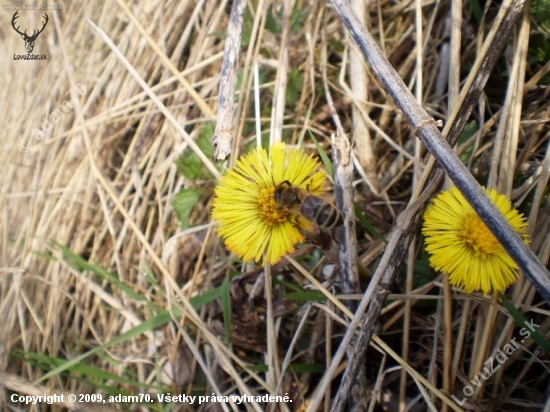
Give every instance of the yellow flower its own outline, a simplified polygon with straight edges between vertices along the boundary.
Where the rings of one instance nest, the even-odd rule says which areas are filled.
[[[294,245],[305,240],[300,230],[300,220],[298,216],[278,208],[274,199],[275,188],[283,182],[288,181],[291,185],[306,189],[314,195],[322,194],[325,182],[325,174],[319,170],[320,162],[301,150],[293,150],[285,151],[285,143],[277,143],[270,148],[269,158],[265,149],[259,148],[244,156],[237,162],[236,166],[223,177],[216,188],[213,204],[212,218],[219,223],[219,235],[224,238],[227,248],[246,261],[253,259],[258,262],[265,256],[264,261],[275,264],[286,254],[291,253],[295,250]]]
[[[479,217],[458,189],[455,187],[450,190],[441,193],[434,199],[434,203],[428,208],[424,216],[424,223],[422,231],[425,237],[426,249],[431,255],[430,264],[437,270],[447,273],[451,284],[463,289],[468,293],[480,291],[487,295],[493,291],[504,292],[517,278],[518,267],[499,242]],[[524,239],[528,243],[526,231],[527,224],[524,217],[513,208],[509,199],[504,195],[500,195],[493,189],[486,192],[511,225]]]

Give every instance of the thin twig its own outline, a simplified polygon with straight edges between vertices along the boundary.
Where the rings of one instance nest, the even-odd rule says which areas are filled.
[[[358,287],[359,283],[357,273],[357,247],[355,231],[355,213],[353,199],[353,165],[351,161],[351,145],[338,115],[329,89],[325,63],[322,68],[322,75],[325,92],[325,96],[330,113],[337,130],[336,137],[332,134],[335,191],[336,205],[342,213],[344,218],[344,231],[339,231],[340,254],[339,258],[340,268],[342,275],[342,291],[346,294],[358,292]],[[323,62],[327,62],[326,53],[326,47],[322,48],[322,58]],[[322,42],[326,45],[324,38]]]
[[[339,270],[341,275],[343,294],[357,293],[359,289],[359,282],[357,268],[357,246],[353,189],[353,163],[351,157],[351,146],[348,137],[339,133],[332,135],[335,193],[336,204],[343,216],[344,224],[337,231],[339,246]],[[355,381],[352,389],[346,399],[349,409],[355,411],[361,411],[367,406],[364,397],[367,386],[364,370]],[[350,350],[348,357],[350,363],[354,361],[353,354]],[[347,306],[354,309],[356,302],[348,302]],[[362,364],[363,370],[366,365]]]
[[[339,268],[343,294],[359,293],[359,283],[357,261],[357,243],[355,225],[355,219],[353,179],[353,167],[351,147],[349,140],[345,133],[330,92],[326,70],[326,64],[322,65],[322,75],[327,105],[337,129],[336,135],[332,134],[333,155],[335,192],[335,201],[336,205],[342,213],[344,222],[343,226],[337,230],[337,237],[339,245]],[[367,385],[364,370],[354,384],[353,394],[358,396],[346,397],[346,403],[350,401],[349,407],[355,410],[363,404],[361,397],[365,393]],[[326,40],[323,36],[323,62],[326,62]],[[347,301],[346,305],[353,311],[357,306],[356,302]],[[349,351],[348,358],[350,362],[354,361],[353,352]],[[363,370],[366,365],[362,364]]]
[[[340,247],[339,260],[340,270],[342,274],[342,292],[345,294],[357,293],[359,290],[359,282],[357,272],[357,242],[355,228],[355,216],[353,190],[353,164],[351,160],[351,146],[347,136],[338,133],[332,136],[334,171],[335,195],[335,201],[336,205],[343,215],[344,223],[338,234],[338,239]]]
[[[233,122],[234,100],[236,77],[236,68],[238,60],[242,35],[244,12],[246,4],[246,0],[235,0],[232,6],[227,36],[221,73],[219,92],[219,101],[216,126],[215,132],[212,141],[214,149],[214,159],[218,161],[226,160],[231,153],[232,149],[233,135]]]

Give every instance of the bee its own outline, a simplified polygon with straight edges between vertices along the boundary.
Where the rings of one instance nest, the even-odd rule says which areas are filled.
[[[274,200],[278,207],[297,217],[298,227],[301,232],[311,243],[320,247],[325,253],[329,261],[335,260],[337,255],[337,248],[334,237],[334,233],[336,228],[343,224],[343,219],[341,214],[335,206],[330,202],[321,197],[310,194],[307,190],[294,186],[287,180],[276,186],[274,193]]]

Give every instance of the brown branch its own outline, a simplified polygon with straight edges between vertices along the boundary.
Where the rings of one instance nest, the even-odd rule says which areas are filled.
[[[226,160],[231,153],[233,140],[233,121],[234,101],[236,77],[236,70],[239,54],[242,35],[244,12],[246,4],[246,0],[235,0],[232,6],[222,66],[219,93],[219,100],[215,133],[212,139],[214,150],[214,159],[218,161]]]
[[[339,133],[332,135],[335,192],[335,199],[336,205],[341,212],[344,220],[343,226],[339,228],[337,235],[339,246],[339,268],[342,274],[342,293],[347,294],[357,293],[359,290],[359,281],[357,271],[357,244],[355,224],[355,216],[353,190],[353,164],[351,158],[351,146],[347,136]]]
[[[353,181],[353,167],[351,145],[340,120],[333,101],[328,84],[326,69],[327,65],[322,64],[322,75],[325,94],[330,113],[337,130],[337,134],[332,136],[335,194],[335,202],[343,217],[344,224],[336,230],[336,234],[339,246],[339,253],[338,260],[343,294],[359,293],[359,283],[357,259],[358,255],[355,222],[354,194]],[[364,370],[365,366],[363,363],[361,376],[353,383],[352,395],[346,398],[346,404],[348,401],[351,409],[358,412],[364,408],[363,395],[368,387]],[[326,62],[326,40],[323,36],[322,62]],[[346,306],[354,311],[357,305],[355,301],[347,301]],[[349,345],[348,359],[350,363],[354,362],[353,353]]]

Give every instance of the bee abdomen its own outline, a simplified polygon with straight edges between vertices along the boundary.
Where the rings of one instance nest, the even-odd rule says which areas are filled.
[[[343,220],[341,215],[337,209],[333,206],[327,203],[319,208],[317,212],[316,219],[315,219],[320,226],[326,229],[332,229],[342,224]]]
[[[335,207],[329,203],[318,197],[312,196],[308,196],[302,204],[301,213],[308,219],[316,223],[321,227],[325,229],[332,229],[342,224],[343,220],[341,215]]]

